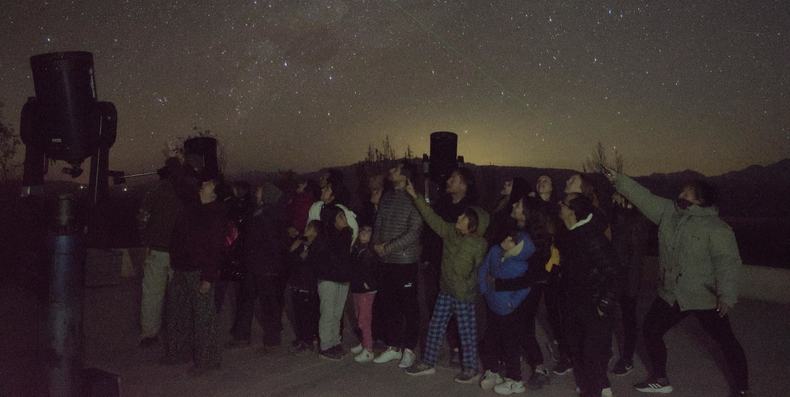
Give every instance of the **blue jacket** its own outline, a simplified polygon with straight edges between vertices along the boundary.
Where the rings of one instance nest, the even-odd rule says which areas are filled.
[[[488,284],[494,279],[508,279],[522,276],[528,268],[527,259],[537,250],[527,233],[522,232],[517,234],[516,239],[517,246],[507,252],[499,245],[494,245],[480,265],[478,276],[481,293],[485,296],[489,308],[497,314],[504,315],[512,313],[524,300],[530,292],[530,288],[511,291],[496,291]]]

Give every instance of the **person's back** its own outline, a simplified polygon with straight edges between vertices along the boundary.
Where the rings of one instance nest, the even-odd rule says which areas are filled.
[[[593,301],[608,283],[617,289],[614,295],[618,296],[622,287],[619,277],[621,267],[612,244],[604,233],[607,226],[607,222],[595,213],[590,222],[575,229],[561,234],[557,240],[557,247],[561,253],[562,274],[561,282],[568,297],[575,301]]]
[[[141,205],[139,217],[141,222],[140,228],[142,243],[150,248],[165,252],[169,252],[171,235],[176,222],[181,215],[184,209],[184,205],[176,193],[171,181],[166,179],[158,182],[156,186],[146,195]]]
[[[151,347],[158,343],[158,334],[161,327],[165,290],[173,274],[170,255],[172,236],[176,223],[183,213],[186,200],[197,196],[197,189],[193,190],[186,188],[191,185],[181,182],[185,180],[184,170],[176,158],[172,158],[167,161],[167,166],[160,170],[162,178],[143,200],[137,218],[141,241],[148,251],[145,263],[142,284],[140,346]]]

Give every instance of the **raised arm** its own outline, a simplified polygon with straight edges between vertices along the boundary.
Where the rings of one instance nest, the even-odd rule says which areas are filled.
[[[659,223],[664,212],[668,210],[674,210],[674,204],[672,200],[660,197],[653,194],[646,188],[624,174],[612,174],[610,178],[616,190],[626,197],[649,219],[655,224]]]

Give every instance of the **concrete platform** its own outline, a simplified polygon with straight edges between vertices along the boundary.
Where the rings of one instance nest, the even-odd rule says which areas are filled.
[[[314,355],[300,358],[289,355],[285,345],[265,355],[255,352],[260,345],[260,329],[255,323],[253,333],[254,342],[251,347],[224,351],[222,369],[217,373],[198,378],[187,377],[188,366],[158,367],[157,361],[163,352],[162,348],[140,349],[137,344],[141,271],[136,277],[122,278],[119,283],[101,284],[86,289],[85,312],[85,343],[86,367],[95,367],[121,375],[121,396],[470,396],[497,395],[492,391],[483,391],[476,385],[457,384],[452,380],[457,371],[442,363],[435,375],[415,378],[406,375],[396,364],[357,364],[350,355],[340,362],[325,361]],[[751,383],[755,396],[790,396],[790,304],[744,298],[730,315],[734,329],[746,351],[749,362]],[[15,284],[0,286],[0,396],[42,396],[40,376],[42,369],[37,359],[39,347],[37,336],[43,305],[29,288]],[[675,390],[671,395],[680,397],[727,396],[729,392],[725,379],[722,355],[693,318],[689,318],[666,335],[669,352],[669,375]],[[645,396],[632,388],[632,384],[642,380],[646,373],[638,356],[637,368],[625,377],[610,376],[614,396]],[[524,396],[576,396],[572,375],[552,376],[550,385],[539,391],[528,390]],[[230,291],[222,316],[222,330],[229,330],[234,300]],[[644,314],[654,295],[648,287],[640,300],[639,311]],[[293,338],[289,324],[285,320],[284,345]],[[543,346],[547,340],[542,322],[538,326],[539,341]],[[548,354],[544,351],[547,366],[553,366]],[[354,338],[346,335],[346,349]]]

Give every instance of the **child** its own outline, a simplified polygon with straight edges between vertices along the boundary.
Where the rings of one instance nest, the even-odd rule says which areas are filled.
[[[288,260],[291,265],[291,274],[289,282],[292,294],[292,303],[294,314],[294,322],[293,327],[296,338],[291,344],[290,352],[297,356],[303,356],[309,354],[313,349],[313,345],[318,336],[319,306],[319,298],[317,290],[317,280],[315,272],[316,262],[322,258],[325,250],[324,240],[318,237],[322,234],[322,225],[320,221],[314,220],[307,224],[303,236],[295,240],[289,250]]]
[[[489,214],[480,207],[468,207],[455,223],[444,222],[415,191],[413,185],[408,181],[405,190],[412,198],[418,210],[428,225],[442,238],[443,246],[440,285],[441,290],[430,321],[426,347],[422,357],[423,361],[406,369],[406,373],[413,376],[433,374],[442,339],[452,313],[456,315],[463,352],[463,370],[454,380],[460,383],[474,383],[480,378],[477,353],[477,328],[475,314],[475,300],[477,292],[477,269],[485,254],[487,245],[486,240],[482,237],[489,223]]]
[[[318,292],[320,299],[319,337],[321,350],[319,354],[321,358],[337,361],[342,360],[344,353],[341,343],[340,325],[349,288],[350,274],[350,254],[353,233],[348,224],[344,209],[339,206],[329,206],[326,210],[326,217],[322,216],[324,224],[324,235],[326,239],[326,251],[316,269],[316,275],[318,279]]]
[[[493,388],[498,394],[521,393],[525,391],[521,376],[520,345],[526,321],[523,302],[530,292],[529,288],[513,291],[496,291],[488,286],[497,278],[506,279],[522,276],[528,269],[527,259],[535,252],[535,247],[527,233],[518,232],[508,236],[498,245],[493,246],[479,268],[480,291],[485,297],[487,302],[485,344],[481,355],[485,376],[480,386],[485,390]],[[498,361],[501,356],[504,360],[507,376],[503,383],[497,372]]]
[[[360,227],[359,235],[352,251],[351,278],[350,289],[353,295],[356,318],[362,335],[361,344],[351,349],[352,353],[360,353],[353,359],[358,362],[368,362],[373,360],[374,356],[372,351],[373,341],[371,330],[372,316],[372,308],[376,292],[376,285],[374,275],[374,270],[377,263],[377,257],[370,244],[370,240],[372,233],[372,227],[368,225]]]

